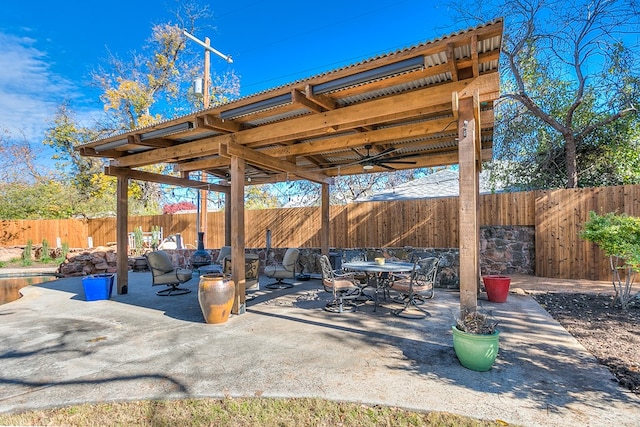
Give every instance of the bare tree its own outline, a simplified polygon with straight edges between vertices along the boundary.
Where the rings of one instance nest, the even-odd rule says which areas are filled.
[[[535,0],[498,0],[481,3],[479,15],[471,15],[478,7],[456,7],[456,11],[474,23],[487,20],[487,12],[503,14],[505,21],[505,32],[502,50],[504,63],[502,67],[502,97],[516,102],[560,135],[563,145],[567,188],[575,188],[578,182],[577,154],[585,139],[599,129],[609,125],[630,113],[636,113],[634,102],[640,94],[639,52],[637,48],[637,37],[640,32],[640,17],[636,0],[579,0],[557,1]]]
[[[47,181],[53,178],[48,168],[44,168],[37,163],[37,159],[42,156],[43,147],[39,148],[30,143],[24,134],[20,134],[18,139],[7,130],[3,130],[0,134],[0,156],[9,167],[2,168],[0,172],[0,184],[27,183],[37,183]]]

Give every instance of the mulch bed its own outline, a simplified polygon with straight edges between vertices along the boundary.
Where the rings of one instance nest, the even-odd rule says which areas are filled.
[[[574,293],[539,293],[531,295],[536,301],[592,354],[611,371],[621,386],[630,390],[634,393],[640,395],[640,300],[637,296],[624,311],[618,306],[613,306],[613,296],[604,294]]]

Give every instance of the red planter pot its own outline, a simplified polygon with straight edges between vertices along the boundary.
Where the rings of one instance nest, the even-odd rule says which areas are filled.
[[[510,276],[492,275],[482,276],[482,278],[484,285],[489,301],[502,303],[506,301],[508,295],[510,284]]]

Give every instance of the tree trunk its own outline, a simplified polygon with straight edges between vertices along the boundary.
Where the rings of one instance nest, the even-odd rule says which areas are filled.
[[[565,146],[566,171],[567,175],[567,188],[577,188],[577,169],[576,146],[576,141],[574,136],[571,132],[567,134],[564,134]]]

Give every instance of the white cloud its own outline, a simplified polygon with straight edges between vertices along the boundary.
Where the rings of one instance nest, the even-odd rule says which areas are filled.
[[[46,53],[35,48],[36,40],[24,37],[22,38],[0,33],[0,91],[0,129],[9,131],[12,138],[22,139],[23,135],[31,144],[38,144],[42,141],[44,133],[55,113],[57,107],[62,100],[77,96],[77,92],[72,83],[51,71]]]

